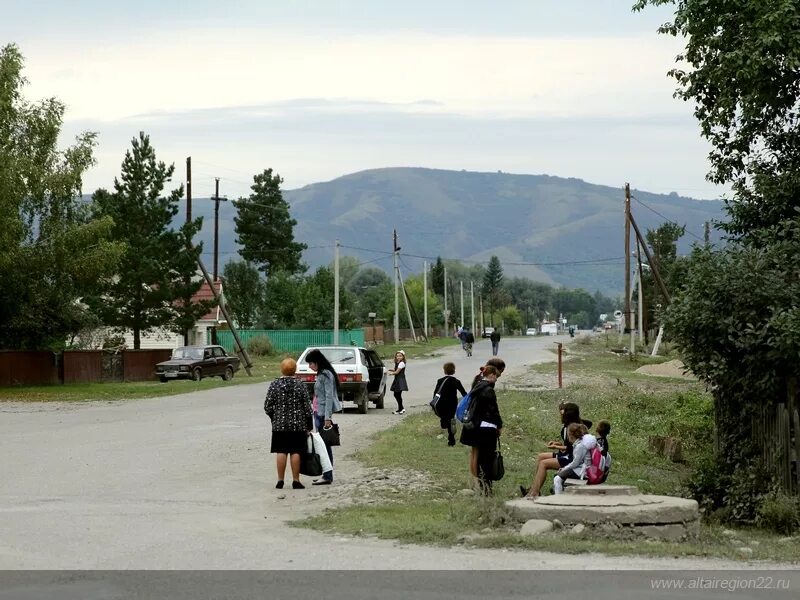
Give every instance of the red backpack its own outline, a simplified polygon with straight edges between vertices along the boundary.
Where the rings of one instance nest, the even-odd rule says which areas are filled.
[[[591,451],[591,463],[587,468],[585,476],[589,485],[601,484],[605,473],[606,459],[603,455],[602,451],[599,446],[595,446]]]

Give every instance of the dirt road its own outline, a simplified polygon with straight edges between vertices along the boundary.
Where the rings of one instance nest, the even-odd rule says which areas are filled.
[[[241,385],[170,397],[109,403],[0,404],[0,569],[281,569],[285,568],[344,569],[461,569],[518,569],[575,568],[575,557],[545,553],[432,548],[400,545],[381,540],[330,536],[287,526],[286,522],[346,501],[353,484],[369,480],[370,473],[343,456],[368,443],[370,435],[404,418],[392,415],[393,399],[387,395],[385,408],[360,415],[351,410],[338,418],[344,445],[336,450],[336,485],[299,491],[275,490],[274,458],[269,454],[268,421],[263,413],[264,385]],[[501,355],[509,364],[510,375],[532,363],[552,360],[553,338],[501,340]],[[409,361],[409,408],[424,411],[445,357]],[[742,565],[723,561],[673,560],[598,557],[578,564],[603,568],[720,568]],[[481,341],[470,360],[457,348],[447,350],[446,357],[457,359],[458,375],[467,383],[489,355],[489,343]]]

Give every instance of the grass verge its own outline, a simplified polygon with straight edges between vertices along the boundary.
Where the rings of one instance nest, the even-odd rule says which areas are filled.
[[[502,502],[518,495],[518,485],[529,485],[536,453],[544,451],[546,442],[558,436],[557,406],[562,400],[579,403],[584,417],[592,420],[607,419],[612,422],[611,447],[615,462],[610,483],[637,485],[645,493],[680,495],[692,464],[711,450],[711,399],[699,383],[689,380],[653,378],[633,373],[642,363],[607,354],[600,343],[572,345],[573,359],[590,381],[559,390],[501,392],[498,397],[505,423],[502,444],[507,476],[496,484],[494,498],[485,499],[469,494],[468,450],[465,446],[448,447],[434,415],[428,413],[411,415],[396,426],[375,436],[373,444],[356,455],[366,466],[389,470],[410,468],[427,474],[429,488],[381,494],[381,504],[355,505],[332,510],[296,525],[328,532],[375,536],[404,542],[443,545],[466,543],[480,547],[532,549],[572,553],[589,552],[659,556],[698,556],[764,560],[797,561],[800,556],[800,537],[785,538],[754,529],[741,529],[724,533],[721,527],[703,525],[700,535],[691,542],[673,543],[557,533],[531,538],[520,537]],[[668,435],[682,440],[685,463],[675,463],[654,453],[648,445],[649,436]]]

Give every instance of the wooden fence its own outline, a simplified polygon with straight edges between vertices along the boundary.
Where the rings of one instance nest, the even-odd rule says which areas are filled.
[[[753,423],[753,437],[761,452],[761,456],[767,468],[784,491],[790,494],[800,494],[800,402],[796,379],[791,379],[786,382],[787,394],[785,402],[775,403],[761,408]]]
[[[65,351],[61,353],[42,351],[22,351],[0,350],[0,387],[23,385],[49,385],[109,381],[142,381],[155,379],[155,365],[170,358],[171,350],[125,350],[121,352],[112,352],[99,350],[85,351]]]

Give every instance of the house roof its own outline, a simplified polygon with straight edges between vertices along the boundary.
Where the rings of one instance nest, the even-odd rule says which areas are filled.
[[[214,295],[210,286],[206,280],[204,279],[200,288],[192,297],[192,302],[196,303],[207,300],[214,300]],[[215,306],[206,314],[199,319],[199,321],[210,321],[216,323],[220,323],[221,313],[219,307]],[[215,288],[220,296],[223,293],[222,282],[219,278],[215,283]]]

